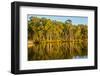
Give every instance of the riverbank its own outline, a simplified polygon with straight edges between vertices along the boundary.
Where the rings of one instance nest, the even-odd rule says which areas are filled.
[[[33,44],[46,43],[57,43],[70,42],[83,42],[88,40],[86,39],[83,40],[79,39],[77,40],[50,40],[38,41],[28,40],[28,47],[34,46],[33,45]]]

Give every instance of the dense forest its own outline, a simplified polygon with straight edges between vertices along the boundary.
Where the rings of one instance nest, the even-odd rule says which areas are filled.
[[[73,22],[69,19],[64,22],[58,21],[60,19],[56,20],[53,20],[45,18],[33,17],[31,17],[28,21],[28,41],[32,41],[30,42],[35,43],[50,42],[65,42],[72,41],[76,41],[80,42],[85,40],[86,42],[88,38],[88,26],[85,24],[73,24]]]

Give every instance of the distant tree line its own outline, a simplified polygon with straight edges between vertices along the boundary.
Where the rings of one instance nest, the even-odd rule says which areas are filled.
[[[59,21],[55,20],[47,19],[47,18],[31,17],[28,21],[28,40],[32,40],[34,42],[44,42],[42,41],[48,42],[63,41],[61,42],[66,41],[80,41],[87,40],[88,38],[88,26],[85,24],[73,24],[71,20],[69,19],[64,22]]]

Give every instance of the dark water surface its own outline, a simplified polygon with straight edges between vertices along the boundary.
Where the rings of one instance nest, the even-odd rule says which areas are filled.
[[[87,42],[59,42],[61,43],[57,42],[59,43],[46,43],[34,44],[30,47],[28,47],[28,59],[29,61],[38,60],[48,60],[63,59],[74,59],[87,58],[88,52]]]

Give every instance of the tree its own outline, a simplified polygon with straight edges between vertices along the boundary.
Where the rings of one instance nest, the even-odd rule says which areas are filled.
[[[72,24],[72,21],[69,19],[65,21],[65,24]]]

